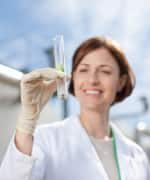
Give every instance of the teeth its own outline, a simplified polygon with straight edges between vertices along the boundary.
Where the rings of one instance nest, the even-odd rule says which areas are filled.
[[[99,91],[91,90],[86,90],[85,92],[88,94],[99,94],[100,92]]]

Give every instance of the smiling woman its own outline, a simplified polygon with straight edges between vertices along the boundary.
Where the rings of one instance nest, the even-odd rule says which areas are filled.
[[[119,67],[117,63],[113,57],[106,48],[102,48],[91,52],[85,56],[84,57],[81,62],[81,63],[78,64],[78,66],[73,74],[74,89],[75,95],[77,98],[82,99],[81,101],[87,100],[89,99],[85,97],[95,97],[95,99],[98,103],[102,104],[103,107],[107,105],[109,106],[111,104],[115,101],[115,97],[117,93],[117,92],[122,91],[121,90],[125,84],[126,77],[125,74],[121,76],[120,75],[120,71]],[[98,93],[91,94],[91,90]],[[83,102],[82,105],[86,104],[87,106],[87,103]]]
[[[110,108],[116,103],[121,102],[131,94],[135,85],[135,79],[134,74],[121,48],[113,41],[109,39],[100,37],[95,37],[87,40],[80,45],[75,52],[73,59],[72,74],[69,89],[70,93],[76,97],[80,105],[80,110],[79,114],[66,118],[65,121],[55,123],[38,127],[34,130],[41,111],[51,95],[56,91],[56,80],[60,79],[60,83],[65,76],[63,72],[59,72],[52,68],[47,68],[33,71],[22,78],[21,85],[21,91],[22,109],[17,124],[16,131],[5,156],[0,169],[0,179],[11,180],[61,180],[111,180],[149,180],[150,174],[148,160],[142,148],[130,140],[121,133],[117,127],[110,122],[109,117]],[[54,80],[47,84],[43,83],[44,79],[49,79]]]

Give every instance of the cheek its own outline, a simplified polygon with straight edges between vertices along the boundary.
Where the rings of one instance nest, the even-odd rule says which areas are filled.
[[[109,94],[109,96],[113,97],[111,98],[114,99],[118,90],[118,81],[116,80],[114,81],[109,82],[106,86],[106,89]]]
[[[84,98],[83,88],[85,83],[85,81],[84,81],[79,78],[74,78],[73,82],[74,84],[74,94],[77,99],[81,99]]]
[[[110,84],[110,89],[114,92],[118,91],[117,90],[118,84],[117,82],[114,82]]]
[[[78,96],[81,82],[80,82],[79,78],[75,78],[74,76],[73,80],[74,94],[76,96]]]

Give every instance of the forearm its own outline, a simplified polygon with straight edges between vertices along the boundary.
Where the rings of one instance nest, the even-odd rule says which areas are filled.
[[[18,130],[16,130],[15,139],[15,144],[18,150],[23,153],[27,155],[31,156],[32,152],[33,142],[33,136],[30,134],[25,133]]]

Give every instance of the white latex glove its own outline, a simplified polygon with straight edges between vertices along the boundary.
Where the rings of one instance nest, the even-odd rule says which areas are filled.
[[[42,69],[39,69],[25,75],[23,77],[21,81],[21,102],[22,106],[20,115],[17,124],[16,129],[25,133],[32,134],[33,134],[35,127],[41,111],[44,106],[47,102],[48,100],[53,94],[56,90],[57,89],[57,85],[56,80],[61,82],[65,75],[62,71],[59,71],[53,68],[46,68]]]

